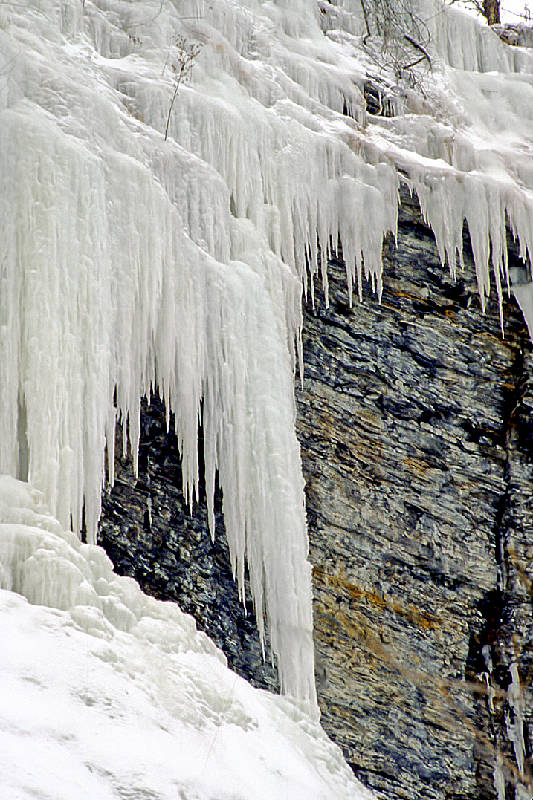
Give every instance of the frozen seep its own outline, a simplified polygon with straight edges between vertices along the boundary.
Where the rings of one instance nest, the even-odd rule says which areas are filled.
[[[139,441],[139,397],[158,391],[174,414],[182,461],[184,491],[192,505],[198,492],[198,429],[203,424],[208,505],[212,532],[215,476],[218,471],[233,569],[243,595],[246,562],[262,640],[265,613],[283,690],[316,709],[313,669],[311,583],[299,449],[294,430],[293,372],[301,356],[301,289],[312,295],[319,270],[327,300],[327,256],[341,244],[347,271],[348,290],[362,296],[364,278],[382,295],[382,238],[396,233],[399,181],[407,182],[418,194],[424,216],[435,232],[439,251],[454,273],[461,260],[463,220],[469,225],[482,305],[489,295],[491,264],[499,297],[507,283],[506,222],[519,240],[523,259],[530,266],[533,243],[533,172],[531,168],[532,58],[526,51],[512,51],[468,16],[425,0],[412,6],[431,30],[432,71],[423,66],[415,86],[399,91],[392,120],[367,115],[362,91],[371,63],[361,35],[365,30],[359,2],[351,0],[336,4],[215,0],[208,4],[147,0],[30,0],[2,11],[0,93],[0,326],[0,471],[28,479],[44,496],[63,527],[79,532],[84,524],[94,542],[106,469],[112,483],[114,429],[118,419],[127,429],[135,468]],[[175,82],[178,36],[203,44],[189,84],[182,85],[170,121],[168,142],[163,136]]]
[[[311,643],[310,582],[298,445],[294,433],[291,362],[285,325],[298,323],[300,286],[271,257],[268,271],[256,272],[243,262],[220,263],[184,235],[180,216],[149,171],[127,155],[110,154],[105,164],[80,144],[49,129],[47,121],[26,120],[23,133],[16,133],[18,120],[6,111],[0,149],[7,163],[16,164],[15,189],[2,195],[19,200],[13,214],[34,234],[17,241],[13,230],[14,268],[6,275],[4,297],[13,318],[20,303],[20,334],[11,328],[2,362],[19,373],[19,408],[23,404],[26,421],[30,481],[44,491],[61,523],[80,531],[83,507],[89,536],[94,539],[104,473],[104,447],[107,439],[111,465],[115,418],[113,395],[116,385],[117,413],[128,422],[132,451],[136,457],[139,433],[139,399],[157,386],[176,416],[176,430],[182,455],[185,493],[193,500],[198,482],[197,442],[200,413],[203,402],[206,478],[212,492],[218,468],[233,568],[243,588],[244,560],[247,555],[259,626],[263,619],[263,573],[276,579],[267,589],[272,641],[286,691],[312,701],[312,683],[296,671]],[[3,428],[13,441],[3,451],[3,471],[14,474],[20,467],[21,450],[12,408],[4,408]],[[274,293],[291,303],[288,309],[273,304],[266,282]],[[22,145],[22,157],[12,152]]]
[[[513,284],[513,292],[521,309],[529,331],[530,336],[533,341],[533,283],[530,282],[522,284]]]
[[[509,669],[511,677],[511,682],[507,689],[507,697],[512,718],[507,717],[506,722],[508,738],[513,744],[517,768],[521,778],[524,774],[525,743],[524,738],[523,711],[523,702],[522,689],[518,672],[518,666],[515,662],[511,662]]]

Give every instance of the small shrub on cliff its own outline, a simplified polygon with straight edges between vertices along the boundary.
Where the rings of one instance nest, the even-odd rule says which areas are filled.
[[[194,63],[201,50],[201,45],[197,43],[190,43],[184,36],[180,35],[176,39],[174,44],[175,54],[171,64],[171,68],[174,76],[174,82],[172,95],[169,105],[166,123],[164,139],[167,141],[170,122],[173,109],[181,84],[190,77]]]

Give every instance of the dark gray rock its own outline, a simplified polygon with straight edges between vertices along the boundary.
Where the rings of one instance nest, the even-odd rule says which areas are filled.
[[[513,713],[508,695],[510,661],[516,661],[521,678],[526,749],[530,755],[532,698],[529,692],[532,635],[531,570],[533,519],[533,456],[530,418],[532,367],[531,345],[515,304],[505,303],[505,338],[501,337],[496,302],[482,316],[471,262],[456,284],[439,263],[433,240],[409,197],[403,196],[398,249],[387,247],[382,304],[369,294],[352,311],[346,304],[344,269],[340,261],[330,265],[330,306],[307,307],[304,329],[305,377],[303,391],[298,390],[299,430],[306,483],[315,597],[315,636],[318,664],[326,667],[319,686],[323,724],[363,782],[396,798],[494,798],[495,749],[501,750],[511,785],[516,762],[508,731]],[[490,706],[486,684],[501,694]]]
[[[221,499],[218,491],[216,498],[216,534],[213,542],[208,529],[204,487],[200,486],[200,500],[192,515],[181,490],[181,468],[176,437],[172,432],[172,422],[167,433],[164,406],[157,397],[152,397],[150,405],[142,403],[138,479],[134,476],[130,457],[117,456],[115,486],[105,492],[97,542],[106,549],[118,572],[135,578],[145,592],[161,599],[176,601],[184,611],[194,616],[200,629],[206,632],[225,652],[229,666],[259,687],[279,691],[277,673],[270,663],[263,662],[256,628],[252,602],[248,595],[245,609],[239,600],[237,588],[232,575],[221,510]],[[117,453],[122,453],[122,439],[115,444]]]

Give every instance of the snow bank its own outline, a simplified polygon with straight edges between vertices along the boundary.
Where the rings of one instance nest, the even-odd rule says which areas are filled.
[[[3,644],[0,665],[0,751],[2,755],[1,797],[23,800],[122,799],[135,800],[258,800],[289,797],[293,800],[370,800],[371,795],[358,784],[335,747],[319,727],[293,702],[253,688],[226,667],[224,656],[175,604],[159,602],[142,594],[134,580],[114,575],[110,561],[100,547],[82,544],[74,534],[64,531],[43,505],[42,494],[7,476],[0,477],[0,638]]]

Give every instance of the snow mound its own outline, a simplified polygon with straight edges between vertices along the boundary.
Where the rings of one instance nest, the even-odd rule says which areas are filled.
[[[0,638],[3,644],[0,665],[0,751],[2,755],[2,797],[19,800],[89,800],[266,800],[289,797],[293,800],[363,800],[372,796],[354,780],[340,753],[314,721],[293,702],[253,688],[226,667],[225,657],[177,606],[144,596],[133,579],[116,576],[102,548],[82,543],[48,514],[40,493],[5,475],[0,478]]]

